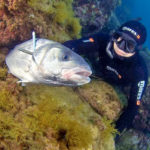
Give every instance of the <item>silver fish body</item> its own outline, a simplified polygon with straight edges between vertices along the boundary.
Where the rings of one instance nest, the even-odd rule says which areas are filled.
[[[89,77],[92,73],[91,69],[87,62],[80,56],[68,48],[57,42],[45,39],[37,39],[36,43],[36,47],[34,51],[33,44],[33,43],[32,39],[30,40],[18,45],[12,50],[10,52],[6,57],[6,63],[8,67],[10,73],[11,73],[15,76],[20,79],[20,82],[25,83],[41,83],[45,84],[62,85],[73,86],[82,85],[90,82],[90,78]]]

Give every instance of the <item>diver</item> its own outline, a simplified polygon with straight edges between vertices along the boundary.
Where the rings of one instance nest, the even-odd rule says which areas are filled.
[[[146,29],[143,24],[138,21],[132,20],[125,23],[119,27],[112,35],[101,33],[101,32],[88,37],[82,38],[80,39],[67,41],[63,44],[79,54],[86,57],[92,65],[93,69],[97,75],[105,80],[110,83],[123,86],[130,85],[130,93],[128,99],[128,105],[125,109],[116,123],[116,127],[121,133],[125,128],[127,129],[131,128],[133,120],[138,111],[139,107],[141,103],[142,97],[147,85],[148,79],[148,73],[146,65],[143,59],[139,54],[139,51],[144,43],[146,39],[147,34]]]

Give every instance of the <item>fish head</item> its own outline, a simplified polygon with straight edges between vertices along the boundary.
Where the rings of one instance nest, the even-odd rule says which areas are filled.
[[[48,45],[47,45],[46,49],[45,47],[43,48],[48,50],[47,51],[40,61],[37,60],[37,62],[41,62],[38,64],[41,71],[40,72],[41,79],[45,82],[49,83],[53,82],[53,84],[63,85],[74,86],[82,85],[90,82],[90,77],[89,77],[92,73],[91,69],[87,62],[79,55],[74,52],[68,48],[64,46],[59,43],[54,43],[52,47],[52,44]],[[35,59],[38,58],[35,54]]]

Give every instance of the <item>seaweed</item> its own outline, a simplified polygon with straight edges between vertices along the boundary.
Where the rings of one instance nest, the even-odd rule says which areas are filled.
[[[115,126],[112,120],[110,120],[105,117],[103,117],[102,120],[102,124],[104,124],[104,129],[101,133],[102,140],[106,142],[110,137],[111,135],[115,135],[114,136],[117,134],[118,134],[118,132],[116,128],[115,130]]]
[[[1,80],[5,80],[7,75],[7,68],[1,68],[0,66],[0,78]]]
[[[93,109],[97,112],[103,117],[105,116],[106,117],[111,120],[116,120],[120,112],[122,107],[120,101],[119,97],[116,92],[113,88],[113,87],[108,84],[105,82],[101,80],[94,80],[93,79],[92,84],[87,84],[82,87],[83,88],[78,88],[78,91],[81,97],[91,105]]]
[[[114,125],[113,127],[110,120],[104,119],[100,119],[100,115],[95,112],[86,101],[81,100],[81,97],[77,94],[76,89],[68,87],[53,87],[41,85],[29,85],[23,88],[15,83],[16,79],[8,74],[5,81],[0,81],[1,86],[0,89],[0,117],[0,137],[0,147],[4,149],[17,149],[21,150],[25,149],[34,150],[50,149],[57,150],[71,150],[92,149],[96,150],[101,149],[110,150],[114,150],[113,136],[111,135],[115,134]],[[99,124],[94,120],[101,120]],[[109,147],[106,145],[109,141]]]
[[[71,0],[67,0],[61,1],[63,0],[53,1],[45,0],[41,2],[42,1],[36,0],[29,0],[28,4],[35,10],[38,11],[40,11],[46,15],[51,23],[51,27],[53,36],[50,34],[48,37],[52,39],[57,41],[61,41],[61,42],[66,40],[69,39],[80,37],[81,27],[79,19],[76,18],[73,11],[72,5],[73,1]],[[59,36],[57,35],[59,32]]]
[[[56,41],[63,42],[70,39],[80,37],[81,27],[79,19],[76,18],[72,7],[72,0],[64,0],[66,1],[60,0],[56,1],[52,0],[43,0],[42,2],[39,0],[25,0],[27,1],[21,0],[7,0],[9,1],[2,0],[0,6],[0,34],[2,35],[0,38],[1,41],[0,46],[11,46],[15,43],[20,43],[18,42],[24,41],[31,38],[31,33],[33,30],[37,33],[38,37],[45,38],[49,38]],[[68,30],[68,27],[69,25],[69,27],[72,30]]]

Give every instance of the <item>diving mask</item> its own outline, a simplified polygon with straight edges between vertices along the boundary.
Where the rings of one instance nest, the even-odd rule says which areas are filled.
[[[137,45],[136,41],[125,33],[119,32],[115,32],[112,37],[112,40],[116,43],[119,48],[120,49],[128,53],[134,53],[137,46]]]

